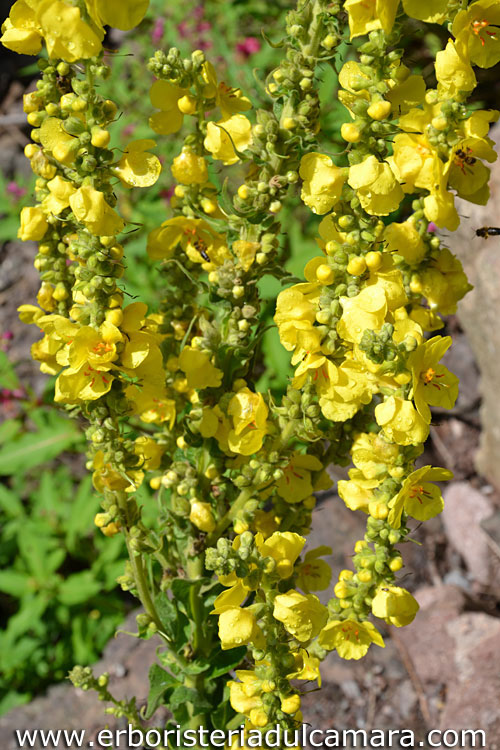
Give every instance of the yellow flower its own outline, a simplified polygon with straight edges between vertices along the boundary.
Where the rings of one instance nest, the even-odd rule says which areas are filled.
[[[457,302],[472,288],[464,272],[460,261],[446,248],[442,248],[437,258],[432,263],[421,275],[422,293],[426,298],[431,309],[438,309],[441,314],[448,315],[456,312]]]
[[[304,182],[302,188],[301,197],[305,204],[316,214],[324,214],[331,210],[339,200],[346,177],[346,170],[335,166],[330,157],[313,151],[303,156],[301,160],[299,173]]]
[[[484,206],[489,198],[489,191],[488,182],[490,175],[490,169],[485,166],[481,160],[481,154],[485,145],[489,152],[488,145],[477,139],[465,139],[457,144],[451,152],[448,167],[448,183],[450,187],[456,190],[459,196],[467,200]]]
[[[268,408],[261,393],[253,393],[245,386],[237,392],[231,399],[228,406],[228,415],[232,417],[233,427],[228,434],[228,444],[231,451],[244,455],[251,455],[260,449],[267,430],[267,424]]]
[[[39,207],[24,207],[21,211],[20,218],[21,222],[17,234],[18,238],[24,241],[38,241],[42,239],[48,228],[48,223],[44,211]]]
[[[113,491],[120,491],[133,492],[139,487],[143,480],[144,473],[141,471],[130,470],[126,473],[121,474],[114,468],[110,462],[106,462],[103,451],[99,450],[95,455],[93,461],[94,472],[92,476],[93,484],[97,492],[103,493],[105,489]]]
[[[391,103],[393,112],[404,114],[424,101],[426,90],[425,79],[420,75],[410,74],[410,70],[405,66],[399,63],[391,75],[397,79],[390,78],[387,82],[391,89],[385,94],[385,98]]]
[[[373,624],[368,621],[360,622],[348,619],[343,621],[335,620],[330,621],[323,629],[319,636],[319,643],[321,647],[327,650],[331,650],[336,649],[340,657],[346,659],[360,659],[366,654],[371,644],[374,643],[381,647],[385,647],[382,637]]]
[[[371,271],[369,279],[367,283],[367,288],[380,288],[384,290],[387,302],[388,310],[393,311],[407,304],[408,300],[404,287],[403,277],[400,271],[395,265],[391,256],[387,254],[382,257],[382,263],[376,269]]]
[[[297,651],[292,653],[295,660],[295,666],[294,671],[287,674],[287,680],[296,679],[309,680],[311,681],[318,680],[318,686],[321,687],[321,676],[319,668],[320,660],[316,657],[309,655],[306,649],[301,648]]]
[[[301,360],[307,352],[314,352],[319,350],[321,342],[321,334],[319,329],[314,326],[316,318],[316,302],[320,294],[321,285],[312,283],[302,283],[280,292],[277,299],[276,310],[274,320],[278,327],[280,340],[287,351],[298,350],[292,359],[292,365]]]
[[[400,445],[417,445],[424,442],[428,436],[429,428],[428,424],[420,415],[414,407],[411,401],[406,400],[399,397],[391,396],[375,407],[375,415],[377,422],[382,428],[385,437]]]
[[[498,36],[498,29],[500,25],[500,9],[497,0],[477,0],[471,3],[466,10],[459,11],[453,20],[452,32],[456,38],[457,45],[463,47],[464,57],[470,59],[472,63],[482,68],[488,68],[497,64],[500,60],[500,40]]]
[[[350,469],[349,474],[350,480],[339,480],[337,487],[338,493],[341,498],[349,509],[354,511],[359,510],[368,513],[368,506],[373,501],[374,497],[372,490],[379,486],[381,480],[377,478],[368,478],[358,469]]]
[[[295,452],[291,458],[290,462],[284,469],[284,475],[276,482],[277,493],[289,503],[299,503],[307,497],[311,495],[313,491],[313,487],[311,479],[311,471],[320,471],[324,468],[319,459],[314,456]]]
[[[158,443],[152,437],[140,436],[134,440],[134,453],[136,453],[142,461],[140,468],[151,470],[155,470],[159,468],[164,451],[164,447]]]
[[[24,0],[18,0],[12,6],[10,10],[9,16],[4,22],[2,26],[3,34],[0,41],[4,46],[19,54],[35,55],[40,52],[42,45],[42,35],[38,24],[36,18],[35,10]]]
[[[187,345],[182,351],[179,358],[179,366],[186,374],[189,388],[196,388],[219,387],[223,376],[223,372],[214,366],[211,362],[208,354]]]
[[[30,157],[30,163],[32,171],[37,175],[45,179],[50,180],[57,174],[57,168],[54,164],[50,163],[49,159],[41,148],[36,148]]]
[[[253,710],[262,707],[261,692],[261,682],[254,672],[250,670],[236,670],[236,676],[241,682],[230,681],[227,683],[230,691],[230,703],[233,709],[238,713],[247,715]]]
[[[185,185],[196,184],[202,184],[206,182],[208,178],[207,168],[205,159],[188,148],[184,147],[180,155],[174,158],[171,169],[174,179],[178,182]]]
[[[367,34],[371,31],[378,29],[382,29],[388,34],[392,29],[399,4],[399,0],[345,0],[344,7],[348,13],[349,21],[350,35],[351,39],[357,36]]]
[[[456,44],[450,40],[447,44],[446,48],[436,54],[435,69],[436,76],[438,83],[438,95],[442,100],[449,99],[456,99],[460,101],[463,97],[474,89],[477,84],[476,77],[468,59],[464,54],[465,51],[461,45]]]
[[[23,304],[17,308],[19,315],[20,321],[26,324],[35,324],[38,320],[40,318],[44,316],[43,310],[38,307],[34,305],[28,304]]]
[[[42,0],[36,4],[36,18],[46,43],[48,56],[54,58],[59,58],[70,63],[97,56],[101,50],[101,40],[104,34],[101,28],[99,37],[95,32],[82,18],[79,9],[60,0]]]
[[[232,249],[235,253],[243,270],[247,272],[254,262],[256,257],[257,251],[261,248],[261,243],[242,240],[237,240],[232,244]]]
[[[47,187],[51,193],[43,201],[43,208],[48,212],[57,215],[62,211],[69,206],[69,200],[76,190],[72,183],[58,175],[47,183]]]
[[[406,14],[411,17],[429,23],[435,23],[442,24],[448,17],[448,10],[449,0],[402,0],[403,7]]]
[[[324,416],[331,421],[344,421],[351,418],[359,410],[363,404],[368,404],[371,400],[375,387],[372,379],[363,366],[351,359],[347,359],[335,370],[335,376],[325,380],[317,385],[319,396],[319,405]]]
[[[314,594],[303,595],[294,589],[284,594],[280,594],[275,597],[273,615],[275,619],[281,622],[289,633],[300,642],[307,642],[316,636],[324,626],[328,617],[328,611]]]
[[[244,602],[248,595],[249,590],[234,573],[232,576],[226,576],[219,579],[222,585],[229,585],[229,581],[227,579],[231,578],[231,582],[235,581],[232,586],[217,596],[214,602],[214,608],[209,614],[221,614],[228,609],[238,608]]]
[[[354,465],[358,468],[367,479],[379,478],[385,475],[389,467],[393,466],[399,455],[399,450],[396,445],[386,441],[380,433],[361,433],[355,438],[351,451],[351,453]]]
[[[372,611],[374,616],[384,619],[390,624],[400,627],[410,624],[413,620],[419,608],[418,604],[412,595],[404,589],[396,586],[385,586],[379,589],[372,602]]]
[[[282,579],[290,578],[294,571],[294,564],[301,552],[305,543],[305,538],[295,533],[289,532],[281,532],[277,531],[265,540],[261,534],[256,534],[255,541],[258,550],[263,557],[270,557],[276,561],[276,571]]]
[[[354,343],[359,343],[366,329],[378,331],[385,321],[388,309],[387,297],[384,289],[378,285],[366,287],[357,295],[353,297],[344,297],[340,298],[343,310],[337,329],[340,336],[345,340]]]
[[[394,139],[394,154],[390,161],[400,181],[404,183],[405,192],[413,192],[415,187],[424,188],[430,190],[434,184],[436,171],[440,168],[442,170],[444,165],[438,158],[437,154],[425,135],[406,133],[399,133]],[[400,121],[400,127],[404,126],[402,117]],[[409,116],[416,110],[411,110]],[[413,127],[409,125],[405,127]]]
[[[428,405],[439,406],[450,409],[454,406],[458,393],[458,387],[459,379],[443,365],[438,363],[453,341],[450,336],[444,337],[436,336],[423,343],[412,352],[408,359],[408,367],[412,373],[412,397],[418,412],[426,422],[430,422],[432,416]]]
[[[401,528],[401,517],[403,510],[410,516],[420,521],[426,521],[442,512],[444,503],[439,487],[429,482],[438,481],[447,481],[453,478],[452,472],[442,468],[436,468],[428,465],[418,469],[410,474],[404,481],[400,490],[388,503],[390,510],[387,520],[390,525],[395,528]]]
[[[71,368],[78,370],[87,363],[96,370],[110,370],[113,362],[118,357],[116,344],[124,339],[118,328],[106,321],[97,329],[87,326],[80,327],[75,335],[69,332],[71,338],[66,352],[62,353],[59,360],[61,364],[69,364]],[[62,332],[62,327],[55,328]]]
[[[158,228],[153,230],[148,236],[147,251],[150,258],[154,260],[168,259],[174,255],[176,247],[180,245],[190,260],[201,264],[204,270],[212,270],[223,263],[225,259],[230,257],[226,242],[225,236],[218,234],[202,219],[192,219],[182,216],[178,216],[167,220]]]
[[[252,142],[252,127],[250,122],[244,115],[236,114],[228,118],[220,120],[216,123],[211,121],[207,122],[207,134],[204,141],[204,145],[207,151],[211,153],[214,159],[220,160],[226,165],[230,165],[235,163],[240,159],[236,152],[245,151]]]
[[[110,372],[94,369],[89,365],[83,365],[80,369],[66,368],[59,376],[56,381],[55,388],[55,395],[54,400],[58,403],[65,403],[76,404],[85,401],[95,400],[108,393],[111,388],[114,378]]]
[[[243,95],[240,89],[232,88],[223,82],[218,83],[216,73],[213,65],[209,62],[205,62],[202,67],[202,76],[207,85],[204,88],[204,94],[206,98],[215,98],[217,104],[220,108],[224,119],[227,119],[238,112],[250,110],[251,106],[249,99]]]
[[[326,590],[330,584],[332,572],[330,567],[327,563],[319,557],[332,554],[331,548],[327,546],[321,546],[307,552],[303,560],[297,568],[297,584],[307,595],[312,591],[319,591]]]
[[[385,228],[383,237],[386,244],[385,250],[392,253],[393,252],[403,257],[406,262],[411,265],[417,265],[427,252],[421,236],[412,221],[408,220],[402,223],[393,222]]]
[[[404,195],[402,190],[388,162],[380,162],[372,154],[359,164],[352,165],[349,170],[348,184],[355,189],[362,206],[370,215],[387,215],[397,209]]]
[[[63,121],[55,117],[49,117],[44,120],[40,129],[40,141],[44,149],[52,153],[53,157],[58,161],[66,165],[74,161],[79,145],[78,139],[65,132],[63,125]]]
[[[354,103],[359,99],[370,100],[370,95],[368,89],[364,88],[364,84],[369,85],[369,79],[366,73],[362,71],[360,64],[355,61],[349,60],[343,64],[339,74],[339,85],[342,87],[337,96],[341,102],[348,110],[352,118],[356,118],[353,109]]]
[[[127,146],[120,160],[112,169],[125,187],[147,187],[155,184],[161,172],[161,164],[159,158],[147,151],[156,145],[155,141],[150,139],[142,139],[130,142]]]
[[[430,187],[431,193],[424,198],[424,212],[427,219],[433,222],[439,227],[448,229],[453,232],[458,228],[460,221],[458,214],[455,207],[454,196],[451,192],[447,191],[447,173],[442,168],[442,162],[435,162],[435,177],[434,184]]]
[[[219,636],[221,643],[221,649],[226,650],[250,643],[256,634],[257,625],[254,614],[248,609],[243,609],[239,607],[235,607],[225,610],[219,616]]]
[[[211,533],[216,527],[215,521],[210,503],[204,502],[196,501],[191,503],[191,508],[189,518],[191,522],[195,526],[200,530],[206,533]]]
[[[101,26],[108,25],[126,31],[130,30],[139,24],[145,15],[149,5],[149,0],[85,0],[89,13],[96,24]]]
[[[106,201],[103,193],[86,184],[70,196],[69,202],[76,219],[84,224],[90,232],[96,235],[107,236],[112,236],[120,232],[125,225],[124,221]]]
[[[163,135],[168,135],[176,132],[181,128],[184,116],[178,107],[178,103],[181,98],[188,94],[188,90],[180,87],[172,83],[162,80],[157,80],[153,84],[150,90],[150,98],[152,106],[161,111],[153,114],[149,119],[149,126],[157,133]]]
[[[165,389],[155,384],[143,383],[145,384],[136,384],[128,386],[125,391],[126,396],[133,406],[133,412],[140,415],[141,420],[147,423],[161,424],[166,423],[171,430],[175,420],[176,412],[175,401],[166,397]]]

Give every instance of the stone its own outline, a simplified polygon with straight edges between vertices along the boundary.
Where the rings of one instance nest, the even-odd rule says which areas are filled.
[[[443,493],[445,505],[442,517],[445,532],[451,544],[459,553],[463,559],[473,582],[487,587],[491,580],[491,555],[488,545],[488,536],[481,526],[481,521],[489,518],[493,513],[493,507],[489,498],[466,482],[456,482],[449,485]]]
[[[498,353],[500,349],[500,327],[498,323],[500,316],[500,238],[496,236],[485,239],[476,236],[475,231],[481,227],[499,223],[491,209],[500,202],[500,162],[491,165],[490,191],[492,196],[486,206],[475,205],[457,198],[456,203],[461,219],[460,227],[452,236],[449,243],[452,252],[460,258],[470,282],[474,287],[458,305],[458,317],[465,331],[481,372],[480,390],[482,395],[481,417],[483,430],[476,462],[478,469],[496,488],[500,489],[500,409],[500,369],[498,365]],[[500,141],[500,128],[497,124],[490,134],[498,149]]]
[[[448,623],[446,630],[454,641],[454,664],[456,679],[448,682],[446,704],[441,717],[440,725],[442,729],[451,728],[455,730],[472,729],[484,730],[489,750],[500,749],[500,651],[498,647],[500,642],[500,620],[483,613],[475,612],[464,614]],[[476,746],[480,745],[476,739]]]

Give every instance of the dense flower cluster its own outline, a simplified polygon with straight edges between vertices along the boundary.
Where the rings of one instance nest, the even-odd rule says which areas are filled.
[[[429,2],[400,0],[338,3],[309,0],[288,14],[283,60],[266,81],[273,107],[255,112],[246,94],[225,84],[200,49],[184,60],[177,49],[158,51],[148,66],[156,78],[151,87],[151,128],[160,138],[188,128],[182,148],[170,167],[176,183],[171,215],[148,235],[147,252],[152,262],[160,262],[166,294],[155,314],[139,301],[123,306],[124,248],[117,238],[127,224],[117,210],[116,186],[148,188],[162,171],[151,140],[132,141],[118,157],[108,146],[116,105],[98,94],[94,83],[108,74],[100,53],[105,23],[127,30],[142,20],[148,2],[119,3],[17,0],[3,28],[2,43],[18,52],[36,54],[45,40],[50,60],[40,60],[43,78],[23,103],[33,132],[26,154],[37,177],[37,204],[22,210],[19,238],[40,242],[35,264],[42,278],[37,305],[21,305],[20,316],[44,333],[32,350],[43,371],[56,376],[55,402],[88,419],[89,467],[104,506],[95,523],[107,536],[123,531],[131,558],[120,585],[137,593],[146,611],[138,620],[140,635],[161,634],[166,648],[161,660],[168,669],[161,694],[188,727],[211,721],[225,688],[232,711],[245,717],[247,728],[294,727],[301,719],[299,681],[320,681],[320,663],[330,649],[349,660],[385,643],[371,616],[398,628],[413,621],[419,604],[396,580],[404,562],[397,546],[408,536],[410,520],[427,521],[444,508],[438,482],[449,480],[450,471],[416,464],[428,434],[433,405],[452,409],[458,394],[458,379],[440,362],[452,340],[436,333],[470,287],[459,262],[429,228],[429,222],[452,231],[459,225],[455,195],[480,204],[488,201],[489,164],[497,157],[487,131],[499,112],[466,109],[465,100],[477,84],[472,65],[488,67],[500,61],[499,0]],[[307,262],[303,280],[278,295],[274,319],[283,347],[290,352],[294,375],[281,404],[257,390],[254,365],[263,328],[258,283],[266,274],[287,282],[279,257],[280,212],[289,192],[299,184],[302,201],[318,216],[318,255]],[[327,607],[313,593],[330,588],[329,547],[304,550],[317,490],[329,488],[328,463],[349,464],[349,479],[338,482],[338,493],[349,509],[367,514],[366,536],[355,544],[352,570],[341,570]],[[340,71],[338,98],[347,110],[341,134],[347,146],[347,160],[337,163],[321,140],[316,74],[318,63],[331,63],[345,35],[357,40],[358,59],[345,62]],[[430,23],[448,23],[453,37],[435,59],[435,89],[404,65],[399,42],[407,17]],[[134,493],[146,478],[158,493],[159,515],[154,529],[145,529]],[[237,167],[240,174],[247,175],[232,198],[211,182],[211,165]],[[97,688],[110,701],[106,686],[79,671],[76,682]],[[133,722],[141,721],[133,709],[120,706]],[[173,701],[181,682],[189,697]]]

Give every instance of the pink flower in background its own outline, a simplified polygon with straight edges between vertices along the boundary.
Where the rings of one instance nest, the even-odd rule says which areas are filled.
[[[189,37],[189,33],[188,22],[185,20],[178,24],[177,29],[179,35],[183,38]]]
[[[429,222],[427,229],[427,232],[432,233],[436,232],[438,228],[436,224],[433,222]]]
[[[20,186],[14,181],[11,181],[7,184],[6,189],[7,193],[17,200],[20,200],[26,193],[26,189]]]
[[[164,19],[160,17],[160,18],[156,19],[151,35],[151,40],[154,45],[157,45],[162,40],[165,28],[165,23]]]
[[[0,334],[0,351],[7,351],[8,347],[8,342],[10,342],[14,337],[14,335],[12,331],[8,330]]]
[[[172,186],[166,189],[165,189],[160,192],[160,196],[168,205],[170,201],[170,200],[174,194],[174,186]]]
[[[248,37],[237,44],[236,47],[237,51],[241,53],[245,57],[249,57],[254,54],[260,51],[261,47],[261,43],[258,38],[252,37]]]
[[[123,128],[122,135],[123,137],[127,138],[133,135],[136,126],[134,124],[130,123]]]

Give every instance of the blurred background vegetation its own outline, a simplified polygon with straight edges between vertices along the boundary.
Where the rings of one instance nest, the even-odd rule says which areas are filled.
[[[125,551],[121,536],[106,540],[92,525],[100,504],[85,470],[84,440],[77,426],[52,408],[53,380],[44,377],[42,389],[33,388],[19,373],[30,354],[14,346],[18,325],[0,306],[0,714],[27,701],[53,683],[62,680],[75,663],[88,664],[96,660],[133,603],[132,598],[116,588],[116,577],[122,573]],[[150,10],[139,28],[127,34],[112,32],[106,42],[112,72],[101,93],[116,101],[122,114],[114,126],[112,146],[121,149],[130,139],[153,137],[147,123],[151,110],[148,93],[152,81],[145,65],[156,49],[177,46],[186,57],[194,49],[203,49],[226,84],[241,88],[256,107],[267,106],[264,81],[280,60],[281,51],[265,42],[261,30],[275,43],[281,41],[284,13],[296,4],[289,0],[207,0],[203,4],[190,0],[179,3],[151,0]],[[168,165],[180,151],[183,134],[159,138],[156,151],[166,167],[154,188],[121,192],[119,212],[137,226],[124,239],[127,262],[126,290],[130,295],[147,303],[153,311],[161,294],[161,275],[145,254],[146,235],[169,216],[173,182]],[[0,143],[13,122],[28,140],[29,128],[22,124],[21,94],[33,88],[39,70],[32,60],[2,50],[0,84]],[[0,172],[0,273],[6,256],[20,250],[16,238],[19,209],[32,201],[34,178],[10,166]],[[317,219],[293,197],[280,216],[283,223],[282,255],[289,272],[300,277],[306,261],[316,254]],[[270,326],[262,342],[263,373],[257,387],[279,397],[289,379],[289,356],[279,343],[276,329],[271,324],[279,282],[265,280],[261,285]],[[337,72],[326,66],[320,75],[323,107],[320,139],[325,152],[335,156],[339,165],[346,156],[339,132],[346,113],[336,98]],[[447,38],[446,30],[436,26],[432,33],[415,23],[405,41],[406,63],[432,81],[432,57]],[[483,106],[495,106],[500,82],[488,79],[488,71],[481,71],[482,79],[475,98]],[[147,487],[140,488],[147,522],[156,508]],[[235,166],[231,171],[231,188],[242,183],[242,172]],[[342,46],[343,62],[353,55],[353,45]],[[212,169],[211,180],[220,188],[221,182],[217,169]],[[33,301],[37,290],[34,286],[31,299],[15,299],[15,305]],[[10,2],[2,2],[2,20],[9,13]]]

